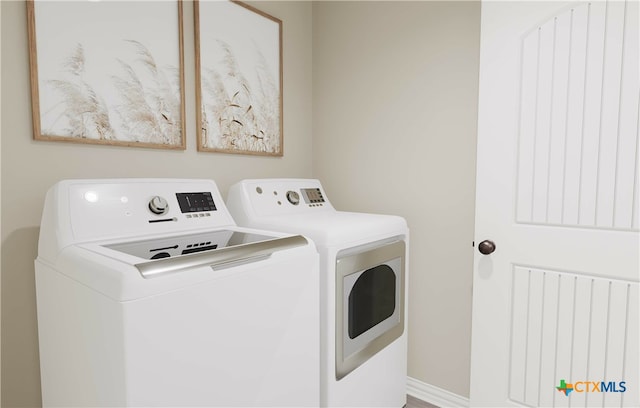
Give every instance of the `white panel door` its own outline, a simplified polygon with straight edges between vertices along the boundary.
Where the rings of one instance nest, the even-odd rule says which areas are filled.
[[[550,2],[513,2],[482,3],[475,254],[470,402],[472,406],[639,406],[639,267],[638,130],[640,91],[638,1]]]

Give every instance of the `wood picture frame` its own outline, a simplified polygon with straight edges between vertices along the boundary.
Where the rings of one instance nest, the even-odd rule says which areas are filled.
[[[271,156],[283,156],[283,112],[282,21],[240,1],[196,1],[194,3],[196,54],[196,123],[199,151]]]
[[[184,150],[186,146],[182,0],[155,2],[55,2],[27,0],[27,7],[33,125],[34,140],[41,140]]]

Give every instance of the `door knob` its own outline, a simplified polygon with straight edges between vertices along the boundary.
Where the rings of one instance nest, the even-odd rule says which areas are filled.
[[[494,252],[496,248],[496,246],[494,242],[490,240],[485,240],[481,242],[480,242],[478,246],[478,251],[484,255],[488,255]]]

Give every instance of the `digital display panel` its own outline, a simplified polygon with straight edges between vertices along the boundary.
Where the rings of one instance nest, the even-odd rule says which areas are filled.
[[[319,188],[311,188],[307,189],[302,189],[303,195],[307,204],[314,203],[322,203],[325,201]]]
[[[175,193],[182,213],[200,212],[207,211],[215,211],[216,207],[210,192],[201,192],[197,193]]]

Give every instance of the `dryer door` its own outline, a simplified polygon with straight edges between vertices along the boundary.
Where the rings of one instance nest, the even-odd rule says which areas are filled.
[[[404,326],[404,308],[405,242],[397,240],[372,248],[370,244],[358,251],[353,249],[339,252],[336,263],[336,379],[341,379],[403,334]]]

